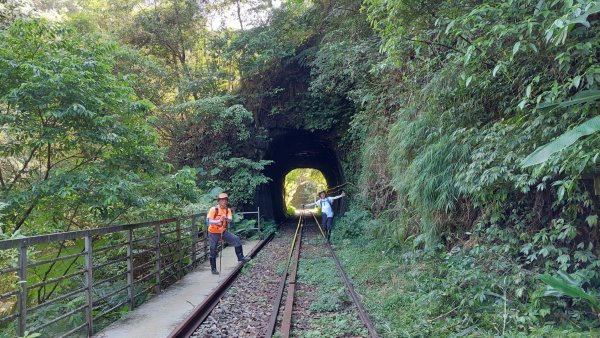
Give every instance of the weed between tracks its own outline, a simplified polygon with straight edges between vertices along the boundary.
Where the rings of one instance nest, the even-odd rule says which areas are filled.
[[[307,240],[303,243],[302,256],[299,263],[298,274],[298,282],[299,288],[296,292],[296,311],[301,311],[303,319],[294,322],[294,336],[307,338],[314,337],[368,337],[367,330],[359,319],[355,308],[339,276],[334,262],[325,249],[321,238]]]

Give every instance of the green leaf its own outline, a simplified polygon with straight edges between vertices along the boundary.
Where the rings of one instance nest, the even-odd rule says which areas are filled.
[[[581,137],[589,135],[600,130],[600,117],[594,117],[566,132],[551,142],[539,147],[527,156],[521,163],[521,167],[527,167],[545,162],[551,155],[566,148],[571,145]],[[575,95],[570,100],[559,103],[545,103],[539,104],[536,108],[542,111],[552,110],[556,108],[564,108],[578,104],[590,103],[600,99],[600,90],[587,90],[582,91]]]
[[[556,19],[554,23],[555,26],[559,28],[563,28],[564,26],[564,22],[560,19]]]
[[[586,14],[584,15],[582,15],[570,21],[571,24],[575,24],[578,23],[584,25],[584,26],[589,28],[590,27],[590,23],[587,20],[588,15]]]
[[[541,111],[542,112],[548,112],[558,107],[559,103],[551,102],[545,102],[538,104],[536,107],[536,109]]]
[[[535,108],[543,112],[551,111],[556,108],[565,108],[573,105],[589,103],[600,99],[600,90],[585,90],[581,91],[575,95],[569,100],[561,102],[544,102],[537,105]],[[576,76],[573,81],[574,85],[577,79],[577,84],[579,84],[580,76],[578,80]]]
[[[492,74],[495,77],[501,66],[502,65],[498,64],[494,67]]]
[[[595,309],[600,308],[600,301],[591,295],[587,293],[580,287],[567,280],[561,279],[548,275],[544,274],[537,277],[540,279],[550,287],[544,295],[549,296],[557,296],[557,291],[565,295],[574,298],[587,300],[591,306]]]
[[[512,52],[514,56],[519,50],[521,42],[519,41],[514,44]]]
[[[551,142],[539,147],[527,156],[521,163],[521,167],[527,167],[545,162],[551,155],[564,149],[576,142],[580,138],[596,132],[600,129],[600,115],[585,122],[566,132]]]
[[[597,225],[598,223],[598,215],[591,215],[586,218],[586,221],[590,227],[593,227]]]
[[[600,99],[600,90],[584,90],[586,91],[581,91],[572,97],[571,100],[565,101],[558,105],[559,108],[563,108],[578,104],[589,103]]]
[[[572,85],[576,90],[579,86],[581,81],[581,76],[576,76],[573,78]]]
[[[589,9],[587,12],[588,15],[594,14],[600,12],[600,4],[596,4],[596,5]]]

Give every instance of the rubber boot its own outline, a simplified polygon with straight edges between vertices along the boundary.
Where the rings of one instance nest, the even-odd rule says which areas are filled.
[[[242,246],[236,246],[235,248],[235,252],[239,262],[241,262],[245,263],[249,261],[250,261],[250,259],[249,257],[245,257],[243,253],[243,249]]]
[[[331,231],[330,230],[326,230],[326,239],[327,243],[331,243],[330,242]]]
[[[217,275],[219,274],[219,272],[216,267],[216,258],[209,258],[211,267],[211,273]]]

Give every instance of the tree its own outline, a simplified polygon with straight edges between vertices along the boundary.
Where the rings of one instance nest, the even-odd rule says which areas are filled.
[[[157,145],[157,136],[147,121],[151,103],[137,100],[129,83],[113,73],[113,55],[116,45],[99,41],[93,37],[80,35],[70,27],[41,20],[17,20],[0,38],[0,75],[4,80],[0,85],[0,194],[6,202],[4,232],[13,232],[27,225],[36,226],[27,231],[44,231],[44,226],[81,227],[89,226],[95,215],[105,222],[113,222],[133,207],[141,208],[153,201],[153,181],[166,172],[161,150]],[[182,184],[185,180],[167,179],[166,184]]]

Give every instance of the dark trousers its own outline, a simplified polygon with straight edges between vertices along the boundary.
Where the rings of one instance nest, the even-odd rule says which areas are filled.
[[[325,214],[323,214],[322,217],[322,226],[326,234],[326,238],[329,240],[330,239],[330,235],[333,228],[333,217],[329,217]]]
[[[208,233],[209,242],[210,248],[210,258],[216,258],[217,248],[218,243],[222,236],[223,240],[231,245],[235,247],[241,246],[241,242],[239,237],[227,231],[226,231],[221,234],[215,233]]]

